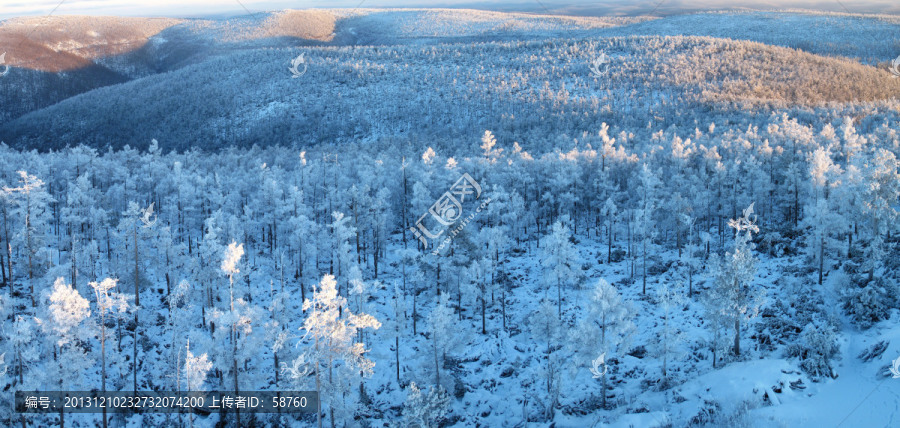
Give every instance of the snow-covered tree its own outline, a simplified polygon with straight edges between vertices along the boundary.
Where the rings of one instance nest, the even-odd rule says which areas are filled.
[[[338,294],[336,281],[332,275],[325,275],[314,292],[312,298],[303,302],[303,311],[308,312],[301,328],[304,332],[302,341],[308,345],[305,353],[296,359],[292,369],[285,370],[295,382],[304,379],[310,370],[315,376],[315,389],[320,395],[320,407],[318,411],[318,424],[321,428],[321,403],[326,402],[330,406],[331,424],[335,426],[335,408],[341,407],[345,397],[352,389],[347,387],[348,383],[360,382],[362,377],[370,376],[375,363],[364,357],[367,350],[364,344],[355,341],[358,330],[371,328],[378,329],[382,324],[370,314],[354,314],[348,309],[341,310],[346,307],[346,299]],[[313,366],[307,372],[296,369],[308,364]],[[345,417],[353,417],[347,413]]]
[[[17,236],[23,247],[27,260],[27,272],[32,306],[36,306],[36,299],[33,282],[38,274],[36,270],[43,261],[45,250],[44,242],[50,217],[50,204],[54,200],[44,188],[44,181],[33,175],[29,174],[25,171],[18,171],[19,179],[19,186],[14,188],[4,187],[3,192],[12,196],[13,208],[12,215],[22,220],[22,226]]]
[[[153,217],[154,207],[152,203],[145,209],[131,200],[119,223],[119,230],[123,242],[130,241],[133,252],[133,268],[134,308],[133,308],[135,324],[133,345],[132,364],[133,369],[132,373],[133,389],[138,391],[138,372],[139,368],[138,349],[138,344],[142,331],[139,316],[141,305],[140,301],[141,279],[140,244],[147,235],[149,230],[157,223]]]
[[[570,240],[571,234],[568,227],[558,220],[553,225],[548,235],[541,239],[541,246],[544,253],[540,263],[544,269],[544,280],[548,287],[556,284],[557,294],[558,317],[562,318],[562,289],[564,285],[569,285],[577,279],[577,272],[575,266],[577,254]]]
[[[633,322],[634,313],[630,305],[622,301],[621,297],[616,288],[601,278],[589,292],[585,316],[577,324],[575,329],[571,330],[568,336],[568,344],[573,355],[574,368],[589,367],[592,361],[600,354],[605,354],[607,361],[624,352],[630,345],[630,341],[635,329]],[[606,408],[607,400],[607,375],[602,378],[602,403]]]
[[[403,407],[403,415],[408,427],[427,428],[435,428],[439,426],[441,421],[449,414],[451,401],[449,396],[442,387],[431,386],[426,394],[421,391],[413,381],[409,386],[406,400]]]
[[[652,250],[653,241],[657,234],[654,217],[658,188],[661,183],[654,172],[645,164],[641,168],[638,177],[640,184],[640,197],[636,211],[635,232],[639,239],[642,262],[642,294],[646,294],[647,264],[647,260],[648,250]]]
[[[797,343],[790,344],[786,351],[786,356],[799,358],[800,366],[813,380],[818,380],[824,377],[836,377],[835,369],[832,361],[838,354],[840,350],[834,328],[826,323],[815,321],[806,325],[801,333]]]
[[[658,341],[655,342],[655,352],[662,362],[662,372],[663,386],[667,385],[669,381],[668,364],[671,357],[679,355],[679,348],[684,336],[672,318],[674,312],[680,308],[684,300],[681,294],[664,283],[657,291],[657,300],[661,324],[658,330]]]
[[[219,329],[215,334],[220,342],[227,342],[230,353],[229,358],[231,365],[227,368],[231,373],[234,393],[238,394],[240,390],[239,374],[247,371],[241,369],[242,364],[253,355],[253,341],[259,338],[251,335],[253,331],[253,324],[261,322],[263,311],[242,298],[234,298],[234,276],[240,272],[239,264],[244,254],[243,244],[232,242],[226,249],[220,266],[221,270],[229,279],[229,308],[225,311],[214,309],[211,315],[211,320],[217,321],[222,326],[228,326],[228,330]],[[221,366],[228,366],[225,364],[217,364]],[[227,331],[227,337],[223,332]],[[241,342],[240,347],[237,342]]]
[[[898,216],[897,202],[900,197],[900,162],[892,152],[883,148],[875,151],[862,170],[864,185],[862,195],[863,214],[868,217],[870,228],[870,237],[869,244],[866,248],[866,259],[865,268],[871,279],[886,255],[886,250],[884,246],[885,236],[891,229],[891,224]]]
[[[606,200],[601,210],[602,215],[606,218],[607,226],[607,263],[612,263],[612,251],[613,229],[618,209],[611,196]]]
[[[698,233],[695,230],[695,219],[686,214],[682,214],[682,223],[686,225],[688,230],[685,246],[680,258],[681,263],[683,267],[684,276],[688,283],[688,299],[692,298],[693,294],[693,280],[694,274],[701,266],[701,259],[697,256],[701,249],[701,240]]]
[[[213,365],[209,360],[206,353],[196,356],[190,351],[190,341],[187,341],[183,373],[185,382],[185,387],[187,391],[201,391],[205,390],[205,383],[207,375]]]
[[[455,327],[456,322],[452,307],[450,305],[448,293],[443,293],[437,299],[436,305],[428,317],[429,331],[435,374],[435,385],[441,386],[441,368],[448,353],[452,351],[459,342],[459,337]]]
[[[94,291],[98,317],[101,360],[101,391],[105,393],[107,386],[106,341],[107,339],[106,324],[107,313],[112,312],[122,313],[127,311],[129,305],[124,295],[111,291],[116,285],[117,281],[111,278],[107,278],[100,282],[90,282],[89,285]],[[103,412],[103,424],[104,428],[107,426],[106,411],[104,407]]]
[[[734,344],[732,350],[736,356],[740,356],[740,334],[742,321],[747,321],[756,317],[764,300],[764,289],[751,285],[756,273],[756,258],[753,253],[755,246],[751,240],[752,234],[760,231],[754,222],[753,213],[753,203],[744,210],[741,218],[729,220],[728,226],[735,229],[734,247],[722,257],[715,257],[710,264],[710,268],[714,284],[708,291],[709,295],[706,301],[712,311],[727,317],[734,324]]]
[[[545,417],[552,419],[554,410],[557,403],[560,391],[560,360],[555,352],[559,346],[559,342],[563,336],[563,327],[558,314],[554,314],[552,302],[545,297],[538,308],[528,319],[533,339],[544,344],[544,352],[546,360],[546,391],[548,395],[548,400],[545,407],[546,411]]]
[[[393,317],[389,322],[388,334],[394,338],[394,346],[396,373],[396,379],[399,385],[401,376],[400,355],[400,339],[404,334],[407,327],[407,312],[406,295],[396,282],[394,288],[393,298],[391,302],[391,306],[393,311]]]
[[[48,381],[47,387],[62,390],[77,390],[81,380],[93,363],[83,347],[79,345],[79,340],[87,334],[87,328],[84,324],[90,318],[90,309],[88,300],[83,297],[61,277],[54,282],[52,290],[49,294],[45,317],[38,318],[38,323],[47,334],[47,339],[51,340],[54,347],[54,364],[46,363],[46,370],[43,374]],[[59,418],[65,417],[61,410]]]

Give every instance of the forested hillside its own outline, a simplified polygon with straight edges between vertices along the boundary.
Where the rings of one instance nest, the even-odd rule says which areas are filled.
[[[6,64],[12,67],[12,79],[0,80],[0,99],[5,99],[5,108],[0,111],[1,123],[94,89],[179,69],[214,58],[248,50],[294,46],[329,46],[437,43],[455,40],[518,40],[557,35],[583,34],[592,29],[613,27],[643,21],[650,18],[591,18],[540,16],[467,10],[391,9],[293,10],[256,13],[224,19],[174,19],[73,16],[53,16],[45,18],[17,18],[0,21],[0,53],[7,52]]]
[[[459,45],[253,50],[218,58],[168,74],[153,76],[123,85],[99,89],[0,126],[0,138],[16,147],[26,147],[57,148],[84,143],[97,147],[146,147],[148,135],[157,138],[164,149],[214,149],[225,146],[311,145],[330,141],[349,141],[399,136],[453,147],[478,136],[479,129],[493,128],[501,136],[517,140],[529,149],[546,150],[559,135],[575,136],[597,128],[604,122],[621,124],[644,138],[671,126],[682,134],[691,133],[701,119],[759,125],[756,112],[747,115],[741,109],[759,107],[762,112],[801,107],[819,117],[884,115],[896,117],[896,97],[900,92],[900,82],[888,72],[842,59],[825,57],[756,43],[693,37],[631,37],[590,40],[555,40]],[[300,79],[290,79],[289,61],[303,52],[310,70]],[[612,57],[605,76],[590,73],[591,62],[600,50]]]
[[[441,386],[450,393],[448,420],[468,425],[516,417],[532,421],[561,420],[576,424],[641,408],[683,422],[704,418],[709,409],[691,410],[700,396],[716,407],[733,405],[689,388],[693,379],[719,366],[755,359],[781,359],[797,373],[770,379],[806,383],[838,375],[836,335],[844,318],[855,328],[869,328],[889,318],[897,303],[898,135],[885,123],[861,134],[851,118],[809,127],[785,115],[748,129],[706,123],[688,136],[660,131],[644,142],[629,139],[628,130],[605,127],[576,140],[558,140],[555,151],[530,153],[489,133],[456,150],[411,152],[401,144],[376,150],[365,144],[178,153],[126,150],[103,152],[81,146],[41,155],[3,148],[3,273],[6,311],[7,381],[17,388],[93,388],[100,382],[99,326],[108,326],[107,362],[110,388],[173,389],[185,368],[183,352],[189,339],[194,354],[207,353],[212,363],[205,386],[230,389],[235,376],[241,390],[312,386],[294,371],[315,366],[304,336],[315,329],[300,304],[333,285],[344,300],[323,303],[374,316],[383,327],[348,337],[370,351],[339,363],[322,397],[341,422],[360,417],[393,420],[411,412],[402,406],[409,383]],[[435,199],[465,172],[477,181],[489,203],[438,253],[423,249],[412,230]],[[96,289],[105,277],[118,280],[110,292],[122,297],[121,311],[72,314],[53,299],[87,299],[93,309]],[[602,396],[586,368],[603,351],[613,380]],[[603,344],[593,341],[595,312],[621,318]],[[243,255],[232,270],[224,269],[230,243],[242,244]],[[756,406],[767,405],[762,393],[741,393]],[[67,367],[85,367],[76,380]],[[157,424],[163,416],[142,416]]]

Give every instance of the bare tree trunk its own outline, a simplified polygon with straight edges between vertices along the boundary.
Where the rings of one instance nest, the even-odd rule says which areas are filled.
[[[36,302],[34,294],[33,273],[33,247],[30,216],[30,193],[26,191],[26,210],[25,225],[27,246],[28,258],[28,275],[32,306],[36,308]]]
[[[647,274],[646,263],[646,249],[647,239],[645,236],[642,243],[642,272],[643,270],[642,279],[642,294],[646,295],[646,278]]]
[[[134,279],[135,301],[135,325],[133,347],[133,390],[138,391],[137,379],[138,363],[137,355],[138,351],[137,345],[139,334],[139,309],[140,305],[139,296],[139,257],[137,235],[137,224],[135,224],[133,230],[134,252],[135,265],[134,266]]]
[[[318,359],[315,363],[315,369],[316,391],[319,398],[317,401],[317,424],[318,428],[322,428],[321,395],[320,397],[321,390],[320,369],[320,365]],[[315,342],[315,348],[317,352],[319,350],[318,337],[316,337]]]
[[[482,323],[482,335],[486,334],[486,305],[484,293],[482,293],[481,297],[481,301]]]
[[[435,369],[435,383],[436,387],[440,387],[440,372],[439,357],[439,353],[437,347],[437,341],[436,336],[437,332],[433,332],[432,335],[433,335],[432,339],[434,359]]]
[[[557,274],[558,296],[558,315],[561,320],[561,304],[562,303],[561,296],[561,281],[558,275]]]
[[[105,320],[102,316],[100,320],[101,324],[101,369],[102,387],[102,391],[105,395],[106,391],[106,382],[107,374],[106,370],[105,347],[105,332],[106,328],[105,324]],[[104,405],[102,416],[102,424],[103,428],[107,428],[107,410]]]
[[[712,353],[712,357],[713,369],[717,369],[717,361],[716,350],[719,337],[719,335],[718,331],[714,334],[713,343],[711,347]]]
[[[611,256],[612,228],[612,219],[610,218],[608,226],[608,258],[607,263],[611,263]]]
[[[236,333],[236,324],[232,321],[231,333],[233,368],[233,373],[234,389],[235,395],[239,395],[238,373],[237,354],[237,346],[236,342],[237,338]],[[230,309],[233,316],[234,312],[233,285],[233,276],[229,274],[230,290]],[[236,409],[236,418],[237,426],[241,426],[240,419],[240,414],[239,409]]]
[[[602,388],[601,386],[602,402],[602,406],[605,410],[607,407],[607,376],[603,375],[601,380]]]
[[[822,286],[823,280],[824,255],[824,235],[820,237],[819,263],[819,269],[818,284]]]

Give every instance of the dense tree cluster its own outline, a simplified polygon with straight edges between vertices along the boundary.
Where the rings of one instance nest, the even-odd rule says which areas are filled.
[[[833,374],[834,328],[826,316],[756,318],[758,314],[781,314],[757,282],[757,260],[799,257],[811,290],[826,280],[839,288],[845,312],[863,328],[885,318],[897,306],[897,231],[900,138],[887,121],[863,131],[851,117],[814,127],[782,114],[752,127],[708,123],[686,135],[660,130],[646,140],[633,139],[626,127],[617,134],[606,124],[575,139],[557,138],[554,151],[530,152],[489,132],[465,147],[412,151],[404,145],[318,145],[304,151],[286,147],[163,152],[154,139],[144,152],[129,148],[101,152],[85,146],[41,153],[0,147],[0,274],[4,321],[0,342],[2,395],[18,389],[220,389],[233,391],[291,387],[316,389],[322,396],[321,419],[342,425],[364,415],[391,418],[401,409],[407,420],[427,424],[448,417],[448,402],[466,393],[452,362],[472,356],[466,345],[481,337],[526,334],[539,348],[542,381],[526,387],[532,394],[521,404],[536,418],[551,418],[564,404],[564,367],[581,377],[601,353],[616,383],[602,377],[601,408],[621,404],[607,401],[607,388],[622,381],[617,365],[640,346],[632,341],[636,321],[657,316],[662,345],[654,347],[667,386],[679,381],[671,366],[688,352],[719,365],[765,349],[760,342],[784,340],[783,323],[800,323],[798,345],[783,352],[803,361],[801,367],[817,377]],[[410,232],[417,220],[466,172],[477,181],[491,202],[436,255]],[[706,337],[680,337],[671,327],[685,301],[706,305]],[[378,366],[406,392],[376,411],[366,379]],[[613,283],[585,273],[603,263],[622,268],[625,278]],[[516,288],[533,280],[544,294],[530,300],[511,300]],[[389,343],[393,352],[377,359],[366,352],[376,343]],[[423,364],[412,368],[399,356],[419,349]],[[524,274],[512,261],[530,257],[541,259]],[[633,287],[641,301],[627,302],[621,293]],[[655,302],[650,313],[633,310],[631,305]],[[62,373],[73,366],[83,368],[75,378]],[[20,416],[4,413],[6,423]]]

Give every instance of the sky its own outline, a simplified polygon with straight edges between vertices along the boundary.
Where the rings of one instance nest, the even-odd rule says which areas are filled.
[[[799,8],[830,11],[847,11],[855,13],[885,13],[900,14],[900,1],[896,0],[631,0],[518,0],[496,1],[444,0],[224,0],[0,0],[0,20],[17,16],[65,15],[161,16],[182,17],[232,16],[271,10],[317,8],[335,8],[426,7],[454,7],[506,11],[541,12],[563,13],[585,15],[628,15],[647,14],[666,15],[708,9],[743,7],[754,9],[789,8]]]

